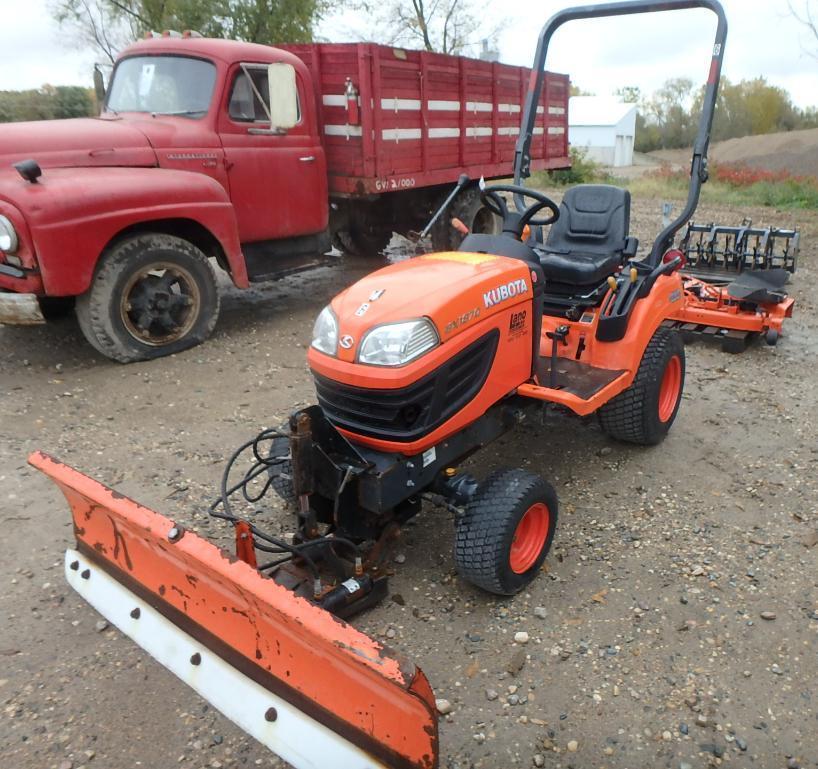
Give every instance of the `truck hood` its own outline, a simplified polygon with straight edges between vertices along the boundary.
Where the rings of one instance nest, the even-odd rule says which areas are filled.
[[[26,159],[33,159],[43,168],[95,166],[140,166],[145,167],[157,165],[157,157],[145,133],[127,122],[113,119],[80,118],[76,119],[11,123],[0,126],[0,169]]]

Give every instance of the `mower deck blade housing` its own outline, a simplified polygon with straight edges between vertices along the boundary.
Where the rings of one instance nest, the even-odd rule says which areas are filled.
[[[100,613],[240,727],[298,769],[373,769],[377,767],[431,769],[438,767],[438,737],[434,695],[423,673],[366,635],[267,578],[209,542],[39,451],[28,460],[55,481],[71,506],[77,546],[66,553],[66,575],[70,584]]]

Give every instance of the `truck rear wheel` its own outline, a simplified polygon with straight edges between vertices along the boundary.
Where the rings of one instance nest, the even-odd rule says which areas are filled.
[[[388,246],[392,238],[392,231],[382,227],[370,226],[359,226],[355,225],[346,230],[341,230],[333,234],[333,245],[339,250],[350,255],[364,257],[379,257]]]
[[[152,359],[187,349],[204,341],[213,330],[219,313],[220,302],[214,269],[205,255],[190,242],[174,236],[155,233],[145,233],[120,241],[102,256],[89,290],[76,299],[76,312],[80,327],[88,341],[103,355],[122,363]]]
[[[498,218],[484,206],[480,198],[480,188],[476,185],[471,185],[461,192],[431,229],[432,244],[435,251],[454,251],[458,249],[465,236],[454,228],[451,224],[452,218],[457,218],[464,223],[471,233],[484,234],[499,234],[501,230],[501,224]]]
[[[551,546],[557,522],[558,507],[556,493],[552,486],[539,476],[520,469],[495,471],[482,483],[457,524],[454,556],[458,572],[463,578],[486,591],[500,595],[512,595],[520,591],[536,577]]]

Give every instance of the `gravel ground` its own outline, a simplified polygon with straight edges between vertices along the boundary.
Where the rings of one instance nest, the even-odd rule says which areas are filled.
[[[441,719],[442,767],[641,767],[818,767],[818,570],[818,393],[815,376],[818,329],[814,286],[818,214],[798,214],[804,233],[802,260],[793,288],[799,305],[777,349],[757,345],[738,357],[702,343],[689,347],[684,405],[666,443],[650,450],[612,444],[593,422],[549,413],[541,424],[530,423],[476,457],[468,469],[482,477],[497,465],[530,467],[554,482],[561,498],[560,525],[546,568],[527,593],[501,601],[458,581],[453,566],[451,515],[426,508],[398,542],[391,598],[355,623],[418,662],[452,710]],[[172,677],[70,591],[61,575],[63,550],[72,543],[67,506],[54,485],[25,465],[26,454],[39,447],[214,539],[225,534],[202,514],[231,448],[314,398],[304,356],[313,318],[331,295],[372,266],[363,261],[349,261],[248,292],[228,291],[215,337],[203,347],[158,361],[121,367],[102,358],[85,344],[71,318],[42,328],[0,328],[0,510],[3,522],[0,605],[0,753],[3,767],[39,769],[281,766],[280,762]],[[797,217],[774,211],[703,209],[698,218],[738,223],[746,215],[787,226]],[[658,200],[634,203],[633,228],[646,242],[659,226]]]

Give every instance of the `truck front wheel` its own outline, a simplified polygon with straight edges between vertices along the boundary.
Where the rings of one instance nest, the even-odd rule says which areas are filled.
[[[76,312],[81,330],[90,343],[105,356],[122,363],[152,359],[184,350],[199,344],[210,335],[218,317],[220,302],[214,269],[205,255],[191,243],[175,236],[146,232],[121,241],[105,253],[101,259],[90,287],[76,302]]]

